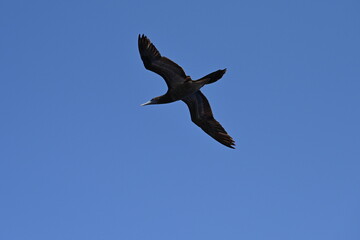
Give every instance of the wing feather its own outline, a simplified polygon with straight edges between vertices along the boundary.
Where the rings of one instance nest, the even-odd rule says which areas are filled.
[[[189,109],[192,121],[204,131],[213,138],[227,147],[234,148],[235,142],[228,134],[218,121],[214,119],[210,105],[208,101],[201,91],[197,91],[197,92],[183,99],[183,100],[187,105]]]
[[[156,48],[151,42],[145,35],[139,35],[138,40],[138,46],[141,58],[144,64],[145,68],[158,74],[163,77],[167,84],[169,88],[171,88],[178,84],[183,83],[186,77],[184,70],[177,64],[171,60],[165,57],[161,56],[160,52]]]

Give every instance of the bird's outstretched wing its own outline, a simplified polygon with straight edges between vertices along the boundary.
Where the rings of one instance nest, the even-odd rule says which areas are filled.
[[[145,35],[138,35],[138,46],[141,58],[144,64],[145,68],[158,74],[162,76],[166,82],[168,86],[168,88],[172,88],[178,84],[185,82],[186,75],[183,69],[178,65],[169,59],[165,57],[161,56],[160,52],[156,48],[151,42]]]
[[[235,142],[228,134],[225,130],[220,124],[219,122],[214,119],[210,105],[208,101],[201,91],[198,91],[193,94],[183,99],[182,99],[187,105],[190,111],[192,121],[198,126],[202,129],[208,134],[216,140],[226,146],[232,148],[235,146]]]

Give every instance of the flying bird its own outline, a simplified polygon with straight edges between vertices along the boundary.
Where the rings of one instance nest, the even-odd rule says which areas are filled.
[[[171,60],[161,55],[157,49],[145,35],[138,35],[138,46],[141,58],[146,69],[156,73],[163,77],[167,85],[168,91],[164,95],[156,97],[141,105],[141,106],[153,104],[162,104],[174,102],[180,100],[186,103],[189,109],[192,121],[210,136],[222,144],[230,148],[234,148],[235,144],[234,140],[228,134],[218,121],[214,119],[210,105],[207,99],[200,90],[204,85],[213,83],[220,79],[225,74],[226,69],[216,71],[194,81],[191,77],[186,75],[182,67]]]

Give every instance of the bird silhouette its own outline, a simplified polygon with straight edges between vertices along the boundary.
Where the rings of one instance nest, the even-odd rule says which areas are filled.
[[[234,148],[235,142],[228,134],[218,121],[215,120],[208,100],[200,90],[204,85],[213,83],[220,79],[225,73],[227,69],[218,70],[203,77],[195,81],[185,74],[184,69],[171,60],[161,55],[157,49],[145,35],[138,35],[138,46],[141,58],[146,69],[156,73],[163,77],[168,87],[168,91],[164,95],[156,97],[141,105],[142,106],[154,104],[162,104],[174,102],[180,100],[186,103],[189,109],[192,121],[215,140],[230,148]]]

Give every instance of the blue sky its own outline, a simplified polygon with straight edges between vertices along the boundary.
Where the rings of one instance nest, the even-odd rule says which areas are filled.
[[[0,147],[0,238],[8,240],[121,239],[131,240],[156,239],[208,239],[246,239],[303,240],[360,239],[360,110],[360,14],[360,1],[177,1],[4,1],[0,1]],[[137,48],[137,35],[145,33],[164,55],[179,63],[194,80],[218,69],[227,68],[227,72],[221,80],[204,88],[203,92],[210,101],[215,117],[236,141],[237,149],[232,150],[216,142],[192,123],[186,106],[182,101],[166,105],[142,107],[138,105],[166,92],[166,85],[161,77],[144,69]]]

